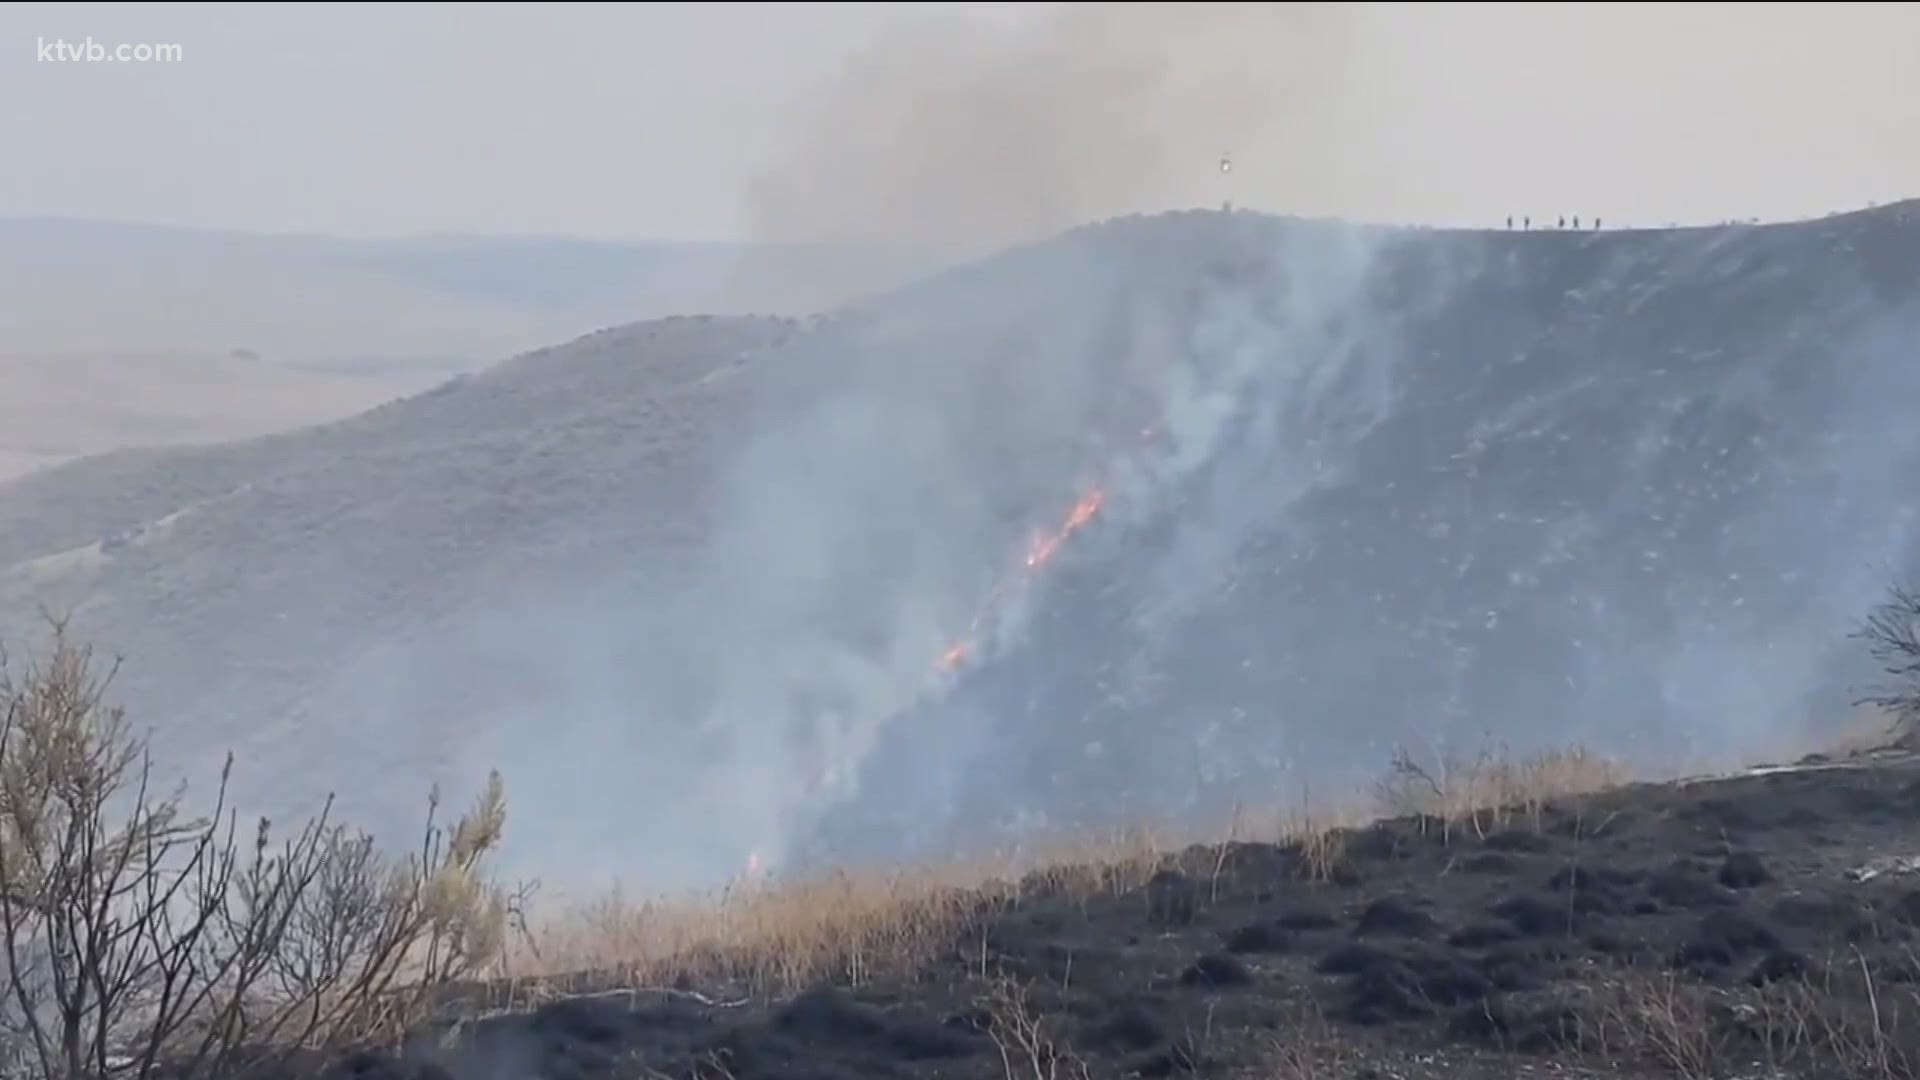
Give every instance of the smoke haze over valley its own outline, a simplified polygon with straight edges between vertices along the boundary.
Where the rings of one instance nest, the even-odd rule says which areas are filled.
[[[1919,467],[1920,195],[1920,85],[1901,51],[1920,38],[1915,8],[1837,15],[1549,8],[1148,4],[819,14],[808,26],[669,5],[662,40],[721,41],[701,64],[656,59],[698,93],[653,83],[639,26],[571,8],[538,31],[572,65],[508,49],[529,9],[340,16],[309,57],[375,134],[278,79],[260,84],[294,136],[241,101],[217,104],[263,141],[256,161],[231,132],[155,154],[152,176],[108,183],[87,153],[0,186],[0,643],[37,642],[48,610],[121,662],[112,685],[171,776],[209,777],[232,750],[236,805],[282,820],[338,793],[340,817],[408,837],[431,784],[463,794],[499,768],[515,802],[503,866],[563,891],[709,889],[742,873],[929,858],[1074,829],[1218,824],[1241,806],[1360,793],[1392,754],[1587,746],[1644,770],[1722,767],[1805,749],[1847,727],[1875,671],[1849,636],[1890,582],[1920,568],[1912,480]],[[173,24],[107,7],[33,11],[48,26],[168,40],[230,75],[291,51],[324,15],[248,8],[229,25],[182,5]],[[209,106],[201,71],[4,72],[79,117]],[[459,29],[420,63],[467,77],[478,104],[357,87],[368,52]],[[385,125],[418,115],[459,117],[396,150]],[[639,59],[612,65],[601,37],[627,41]]]

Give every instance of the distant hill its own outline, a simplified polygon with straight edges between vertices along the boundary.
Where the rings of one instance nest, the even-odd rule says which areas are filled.
[[[353,376],[273,366],[241,354],[0,354],[0,481],[46,466],[115,449],[218,442],[293,429],[348,416],[438,381],[434,377]]]
[[[808,311],[906,280],[944,261],[924,253],[829,247],[770,248],[747,244],[619,243],[556,237],[431,236],[365,240],[301,234],[278,235],[101,221],[0,218],[0,351],[15,354],[213,353],[244,349],[271,363],[418,376],[472,370],[505,356],[614,324],[692,312]]]
[[[127,656],[115,687],[176,763],[238,750],[243,800],[277,807],[338,788],[352,817],[412,821],[431,778],[467,785],[497,764],[517,804],[509,852],[533,872],[618,874],[642,885],[714,880],[758,850],[772,859],[912,853],[1023,827],[1221,814],[1237,798],[1336,788],[1379,765],[1392,745],[1527,748],[1576,738],[1641,759],[1710,761],[1791,740],[1838,716],[1862,670],[1845,635],[1915,550],[1910,478],[1920,460],[1920,204],[1794,224],[1594,233],[1383,229],[1209,211],[1119,220],[1077,230],[810,318],[674,318],[622,326],[532,353],[346,420],[218,447],[125,452],[59,466],[0,487],[0,632],[19,641],[38,603],[72,609],[85,636]]]
[[[78,456],[118,449],[222,441],[337,419],[521,352],[612,325],[687,312],[807,311],[909,280],[940,265],[934,255],[854,247],[605,242],[553,237],[432,236],[368,240],[309,235],[277,235],[63,219],[0,219],[0,480]]]

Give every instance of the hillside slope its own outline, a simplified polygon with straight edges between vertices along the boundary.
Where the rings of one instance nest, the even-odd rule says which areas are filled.
[[[836,851],[886,836],[905,853],[989,822],[1014,833],[1038,821],[1110,824],[1199,813],[1214,821],[1281,790],[1348,791],[1397,746],[1427,760],[1582,739],[1652,767],[1716,767],[1838,724],[1872,672],[1851,632],[1890,581],[1915,567],[1913,477],[1920,439],[1908,417],[1920,394],[1920,206],[1771,227],[1590,235],[1433,235],[1404,238],[1371,265],[1376,300],[1337,377],[1349,380],[1384,352],[1371,385],[1300,376],[1263,392],[1279,421],[1245,420],[1226,449],[1126,529],[1087,539],[1086,559],[1061,576],[1018,652],[974,676],[932,710],[973,724],[899,723],[869,766],[869,796],[843,808],[828,829]],[[1280,332],[1256,317],[1255,340]]]
[[[1811,222],[1673,231],[1504,233],[1377,229],[1219,213],[1174,214],[1094,225],[812,320],[672,319],[605,331],[332,425],[223,447],[107,456],[0,486],[0,607],[7,641],[28,633],[34,604],[72,607],[85,636],[127,656],[115,687],[182,762],[237,748],[245,798],[276,805],[340,787],[352,814],[382,823],[417,816],[426,782],[506,769],[520,824],[509,848],[529,870],[565,877],[585,866],[663,886],[716,879],[748,857],[894,856],[1028,826],[1216,814],[1257,788],[1338,786],[1397,744],[1586,741],[1648,759],[1724,757],[1836,716],[1858,671],[1845,633],[1914,551],[1908,487],[1920,440],[1907,415],[1920,395],[1920,206],[1909,204]]]

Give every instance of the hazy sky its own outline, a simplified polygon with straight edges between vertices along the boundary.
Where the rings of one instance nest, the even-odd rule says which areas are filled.
[[[1135,208],[1238,202],[1274,210],[1448,223],[1496,221],[1508,213],[1602,215],[1617,223],[1800,215],[1920,194],[1920,5],[1313,5],[1304,9],[1130,5],[1103,12],[956,5],[262,6],[20,5],[0,9],[0,215],[67,215],[268,229],[372,234],[448,230],[710,238],[868,230],[912,240],[943,229],[989,239]],[[178,43],[184,60],[171,64],[40,63],[40,41]],[[1215,161],[1229,148],[1237,164],[1228,189]]]

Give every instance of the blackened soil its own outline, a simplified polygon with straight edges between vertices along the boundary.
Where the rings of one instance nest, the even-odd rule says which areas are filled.
[[[1134,895],[1036,896],[986,910],[944,959],[912,974],[727,1007],[641,993],[561,1001],[528,1014],[489,1018],[397,1060],[363,1055],[335,1070],[338,1077],[775,1078],[1006,1077],[997,1037],[1008,1044],[1016,1076],[1034,1075],[1007,1005],[1010,988],[1040,1022],[1058,1075],[1125,1076],[1326,1076],[1427,1077],[1752,1075],[1908,1077],[1920,1044],[1920,877],[1857,869],[1920,852],[1920,766],[1909,760],[1621,790],[1445,830],[1417,821],[1384,822],[1347,836],[1341,873],[1311,881],[1294,853],[1261,844],[1188,850]]]

